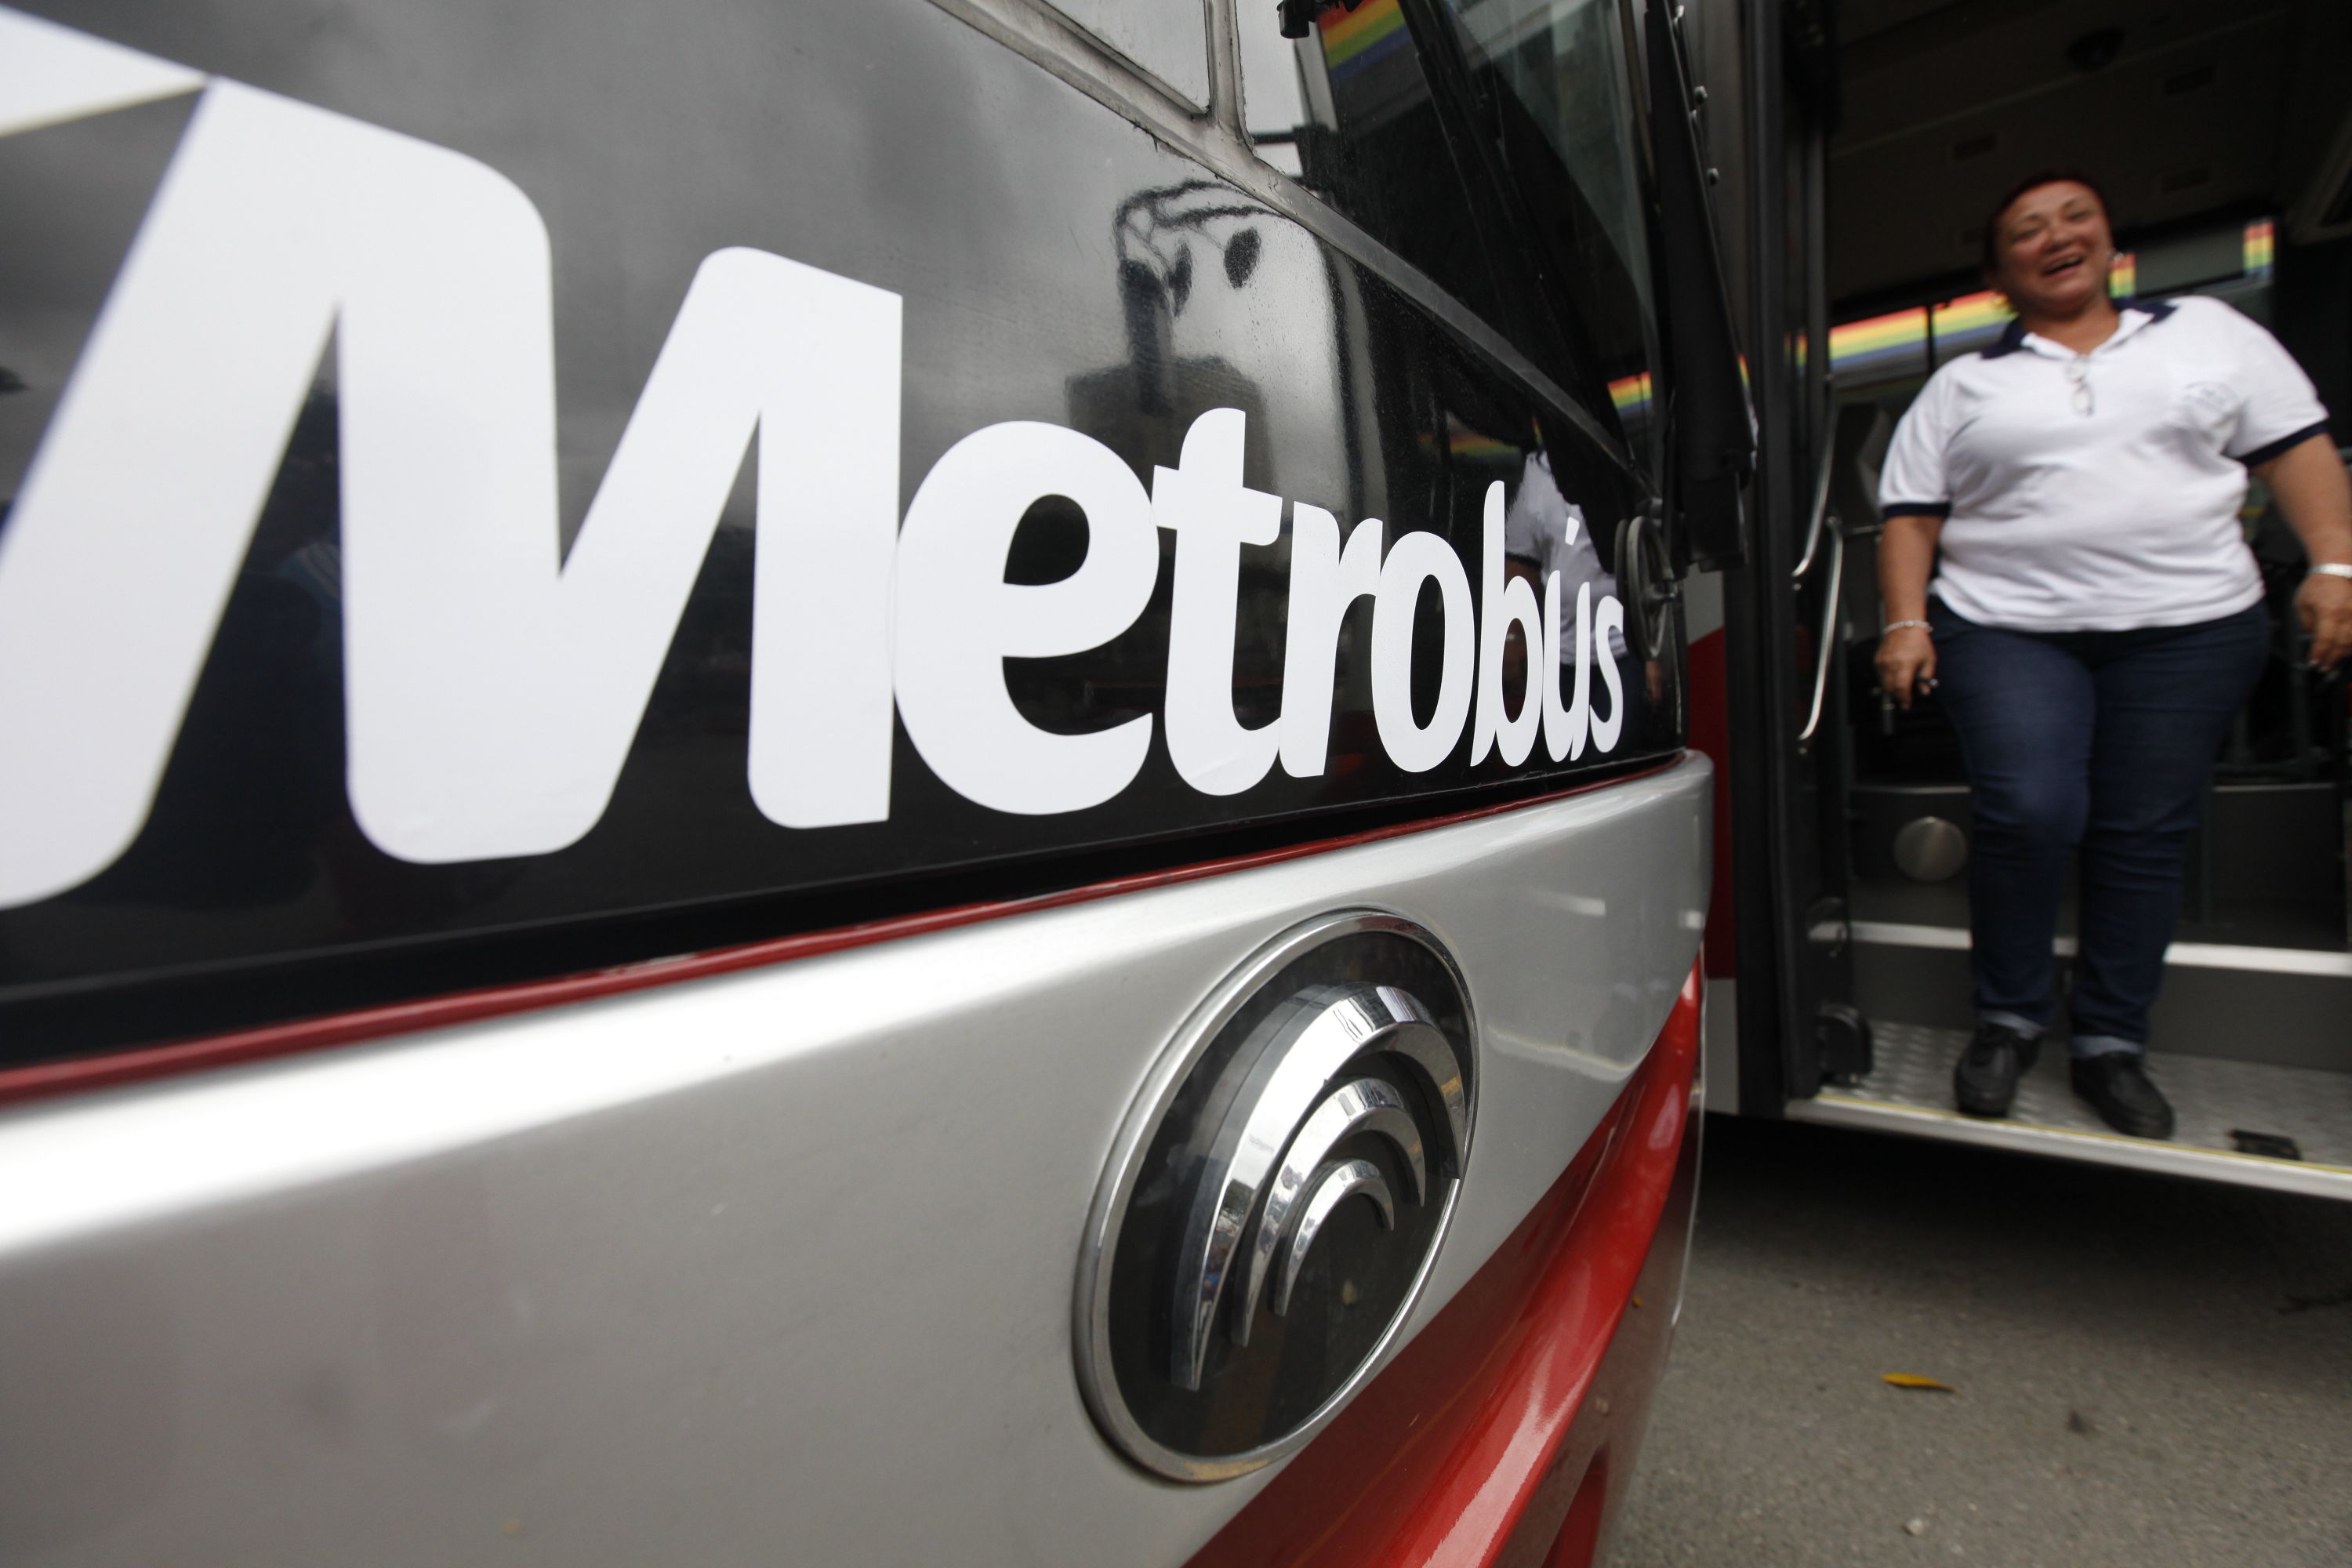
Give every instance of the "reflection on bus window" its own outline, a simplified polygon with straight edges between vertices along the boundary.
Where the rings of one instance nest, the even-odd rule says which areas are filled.
[[[1554,473],[1549,452],[1540,446],[1526,453],[1521,475],[1507,509],[1505,531],[1506,572],[1527,579],[1540,602],[1549,604],[1555,594],[1562,614],[1554,670],[1544,672],[1571,711],[1571,734],[1589,725],[1597,744],[1621,731],[1641,737],[1651,733],[1664,698],[1664,667],[1659,659],[1643,660],[1638,672],[1622,624],[1595,628],[1589,609],[1620,591],[1584,509],[1566,498]],[[1596,667],[1603,659],[1620,668],[1622,676],[1601,683],[1619,694],[1606,714],[1594,705],[1592,681],[1576,679],[1580,662]]]
[[[1547,367],[1570,388],[1617,414],[1637,445],[1646,428],[1654,314],[1634,134],[1634,110],[1619,0],[1448,0],[1502,166],[1516,184],[1540,258],[1541,284],[1560,320],[1568,363]]]
[[[1283,38],[1274,6],[1247,7],[1239,24],[1246,124],[1259,155],[1311,189],[1492,323],[1504,321],[1470,201],[1466,172],[1458,167],[1398,0],[1367,0],[1352,13],[1335,4],[1321,14],[1307,38]]]

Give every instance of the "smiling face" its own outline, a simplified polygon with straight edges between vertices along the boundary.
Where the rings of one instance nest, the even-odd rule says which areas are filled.
[[[1996,219],[1996,263],[1988,279],[2025,316],[2070,317],[2105,295],[2114,245],[2106,214],[2097,195],[2080,182],[2062,179],[2032,188],[2012,201]]]

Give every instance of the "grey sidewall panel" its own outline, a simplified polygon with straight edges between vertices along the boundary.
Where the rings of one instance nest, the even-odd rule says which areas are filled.
[[[1444,1307],[1556,1180],[1655,1039],[1697,951],[1708,881],[1708,764],[1696,757],[1650,777],[1495,816],[1193,882],[435,1033],[16,1110],[0,1125],[0,1556],[12,1563],[1015,1562],[1181,1561],[1274,1473],[1203,1488],[1157,1482],[1118,1458],[1087,1418],[1073,1372],[1069,1304],[1082,1230],[1117,1128],[1154,1059],[1216,983],[1278,931],[1337,908],[1381,907],[1424,924],[1462,963],[1480,1022],[1480,1120],[1461,1205],[1412,1329]]]

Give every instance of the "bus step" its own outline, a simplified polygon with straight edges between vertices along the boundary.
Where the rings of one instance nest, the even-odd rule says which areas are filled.
[[[2171,945],[2162,993],[2151,1015],[2154,1037],[2176,1053],[2326,1072],[2352,1071],[2352,955],[2340,945],[2329,948],[2182,940]],[[1853,1003],[1872,1020],[1893,1017],[1944,1028],[1966,1028],[1971,1024],[1968,930],[1963,926],[1856,918],[1849,925],[1815,931],[1815,940],[1851,938],[1853,956]],[[2059,937],[2053,962],[2063,964],[2075,951],[2072,935]]]
[[[2021,1084],[2011,1118],[1996,1121],[1961,1116],[1952,1108],[1951,1065],[1970,1037],[1967,1030],[1874,1019],[1874,1066],[1866,1077],[1788,1105],[1790,1119],[1894,1132],[2352,1200],[2352,1073],[2152,1050],[2150,1075],[2175,1106],[2179,1124],[2173,1140],[2159,1142],[2115,1133],[2071,1090],[2063,1041],[2053,1040]],[[2300,1160],[2245,1152],[2248,1147],[2278,1149],[2275,1139],[2291,1140]]]

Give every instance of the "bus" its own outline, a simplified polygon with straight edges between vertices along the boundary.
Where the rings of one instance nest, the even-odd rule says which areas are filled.
[[[2352,21],[2327,4],[1971,6],[1790,0],[917,0],[483,9],[442,0],[241,7],[9,0],[0,20],[0,1554],[26,1563],[650,1560],[1588,1563],[1600,1561],[1677,1318],[1704,1108],[2347,1196],[2345,688],[2304,667],[2281,592],[2297,568],[2257,492],[2244,521],[2273,592],[2278,646],[2208,797],[2157,1040],[2183,1121],[2170,1141],[2114,1137],[2045,1078],[2000,1121],[1955,1114],[1948,1064],[1966,1034],[1968,793],[1934,705],[1900,713],[1875,687],[1874,467],[1924,377],[2000,331],[1970,226],[2022,166],[2079,162],[2106,174],[2134,298],[2211,293],[2270,324],[2336,407],[2352,395],[2352,140],[2336,100]]]
[[[1759,414],[1718,227],[1727,132],[1698,71],[1703,18],[1628,0],[898,0],[484,7],[457,1],[9,3],[0,39],[0,1553],[10,1562],[1590,1562],[1631,1469],[1675,1318],[1696,1178],[1716,790],[1685,606],[1751,552]]]

